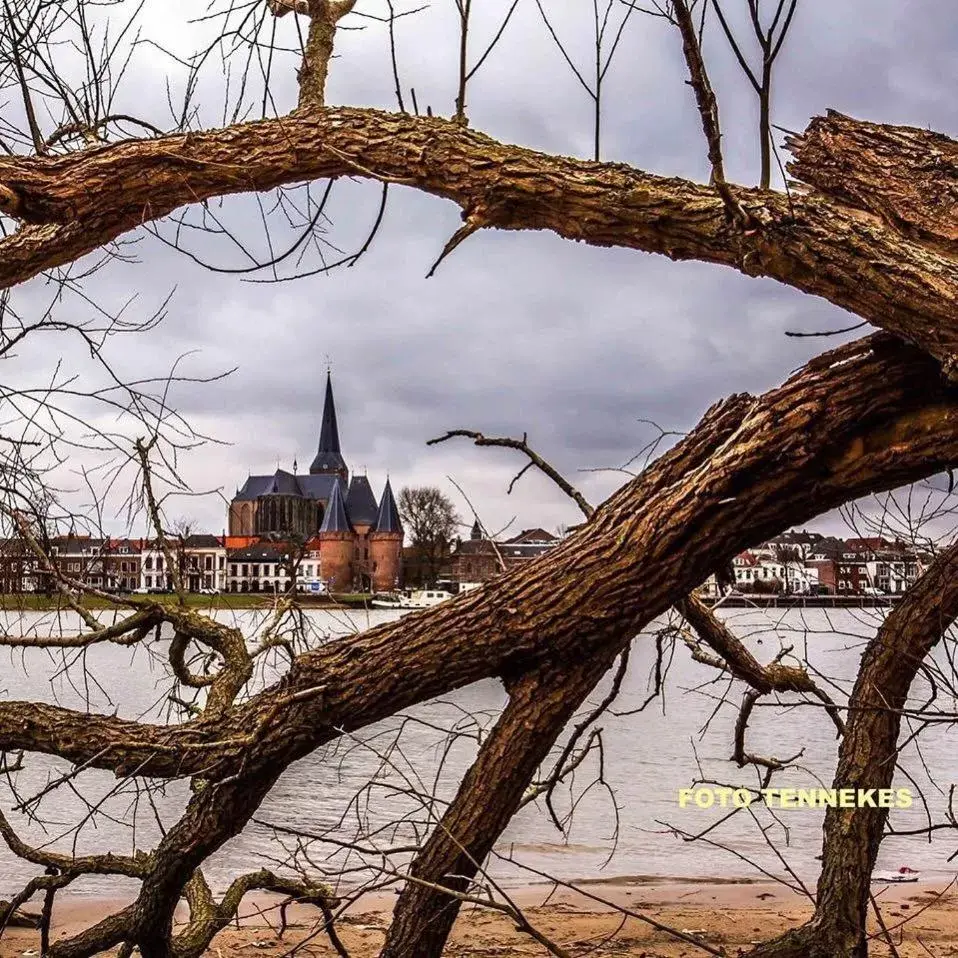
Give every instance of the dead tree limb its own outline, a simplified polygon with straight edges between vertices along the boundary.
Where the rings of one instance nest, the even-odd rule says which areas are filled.
[[[672,6],[674,18],[682,37],[684,55],[690,74],[690,84],[694,92],[706,141],[714,188],[721,198],[732,221],[742,228],[753,228],[759,225],[744,209],[730,188],[725,176],[718,105],[709,77],[702,53],[699,33],[696,29],[689,4],[684,0],[673,0]]]
[[[835,789],[877,790],[890,788],[896,766],[901,716],[910,687],[924,660],[958,616],[958,543],[941,553],[891,613],[866,648],[848,706],[848,715],[834,780]],[[754,958],[863,958],[867,955],[866,922],[872,872],[888,816],[888,808],[860,806],[849,808],[828,807],[825,816],[822,871],[819,879],[816,911],[809,923],[749,953]]]
[[[513,449],[522,452],[529,460],[530,464],[535,466],[561,490],[573,500],[587,520],[593,514],[594,508],[576,488],[553,466],[528,445],[528,436],[524,433],[521,440],[508,437],[488,437],[477,431],[461,429],[447,431],[444,435],[428,441],[427,445],[435,445],[456,437],[465,437],[473,440],[477,447],[496,447]]]
[[[58,958],[80,958],[134,937],[149,958],[163,958],[176,901],[197,867],[244,826],[287,765],[338,736],[479,679],[497,675],[511,682],[551,662],[573,663],[576,669],[603,666],[654,618],[683,597],[721,563],[752,544],[849,499],[929,475],[958,462],[958,396],[927,355],[878,334],[820,357],[763,397],[735,396],[711,408],[697,428],[608,500],[581,529],[530,565],[443,605],[299,655],[281,683],[220,714],[169,728],[31,703],[0,702],[0,751],[37,750],[125,774],[197,777],[199,785],[184,816],[156,848],[137,903],[71,940],[56,943]]]
[[[461,784],[457,794],[412,865],[410,873],[415,880],[406,883],[397,904],[380,958],[398,958],[414,954],[419,958],[439,958],[462,901],[444,889],[464,893],[521,803],[527,786],[572,715],[612,661],[608,652],[587,662],[577,664],[560,662],[527,675],[509,688],[510,700]]]
[[[313,111],[216,130],[107,145],[60,157],[0,157],[0,198],[3,211],[29,224],[0,241],[0,286],[9,286],[103,246],[126,232],[187,205],[222,195],[266,190],[305,180],[349,176],[399,182],[457,203],[467,216],[480,209],[486,226],[512,230],[543,229],[593,245],[625,247],[730,266],[751,276],[768,276],[845,308],[866,320],[918,344],[950,369],[958,348],[958,263],[928,245],[908,238],[888,224],[821,195],[787,196],[767,191],[736,190],[737,197],[765,227],[753,233],[730,227],[723,202],[709,186],[649,174],[623,166],[556,157],[501,143],[452,122],[434,118],[346,108]],[[921,163],[923,142],[941,144],[940,136],[902,127],[908,147],[897,160],[906,166]],[[855,144],[836,138],[833,149],[877,148],[865,123]],[[942,213],[953,224],[954,211]]]

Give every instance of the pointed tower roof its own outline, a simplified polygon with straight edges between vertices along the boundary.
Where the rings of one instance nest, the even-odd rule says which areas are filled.
[[[372,531],[377,532],[402,533],[403,529],[398,510],[392,492],[388,477],[386,483],[380,504],[376,521]]]
[[[331,381],[331,375],[328,371],[319,444],[317,454],[310,467],[310,474],[338,472],[347,473],[347,468],[345,462],[341,454],[337,420]]]
[[[337,481],[333,486],[319,531],[320,534],[334,532],[352,532],[353,530],[346,513],[341,483]]]
[[[470,535],[470,540],[481,540],[483,537],[482,530],[478,518],[476,518],[472,527]]]
[[[378,514],[378,507],[370,484],[366,476],[354,475],[350,482],[346,502],[346,509],[348,517],[353,524],[372,525],[376,522]]]

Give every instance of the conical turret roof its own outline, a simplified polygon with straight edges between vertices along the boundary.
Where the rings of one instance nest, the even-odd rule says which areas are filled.
[[[352,532],[353,530],[346,513],[341,483],[337,481],[333,486],[319,531],[320,533],[345,532]]]
[[[403,529],[399,514],[388,477],[380,503],[376,523],[372,531],[379,532],[402,533]]]

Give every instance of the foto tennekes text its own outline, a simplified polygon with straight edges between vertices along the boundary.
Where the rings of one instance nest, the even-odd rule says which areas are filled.
[[[754,800],[770,807],[787,809],[832,807],[845,808],[862,807],[903,809],[912,807],[912,791],[907,788],[856,789],[852,788],[833,789],[819,788],[769,788],[754,790],[718,786],[709,787],[683,788],[678,790],[678,803],[681,808],[711,808],[748,807]]]

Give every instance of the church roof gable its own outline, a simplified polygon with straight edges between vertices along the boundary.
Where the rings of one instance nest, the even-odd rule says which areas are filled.
[[[335,474],[316,474],[314,475],[300,475],[296,477],[302,495],[310,499],[328,501],[332,494],[332,489],[340,481]]]

